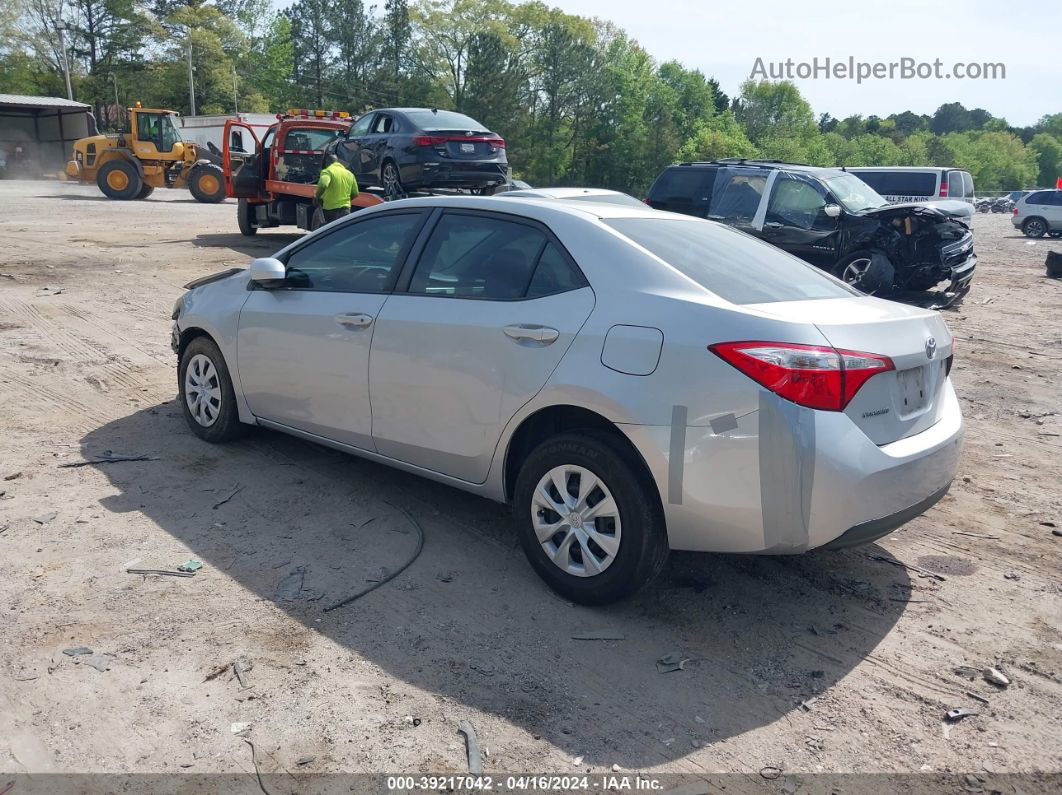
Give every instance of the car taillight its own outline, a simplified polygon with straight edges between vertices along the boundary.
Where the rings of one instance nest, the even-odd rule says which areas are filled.
[[[865,382],[875,375],[895,369],[890,358],[873,354],[830,347],[753,341],[712,344],[708,349],[741,372],[772,392],[799,405],[822,410],[843,411]]]
[[[415,136],[413,140],[413,146],[439,146],[444,145],[447,140],[446,136]]]
[[[493,138],[491,139],[487,139],[486,142],[498,148],[506,148],[506,141],[501,138]]]
[[[1016,206],[1013,210],[1013,215],[1017,216],[1019,213],[1019,211],[1017,207]]]
[[[948,187],[948,183],[946,175],[942,175],[939,193],[939,197],[947,198],[949,194]]]

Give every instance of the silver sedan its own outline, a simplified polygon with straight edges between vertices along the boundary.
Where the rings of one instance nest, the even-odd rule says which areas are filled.
[[[333,223],[248,267],[194,282],[174,307],[173,346],[179,357],[180,401],[191,430],[210,443],[231,440],[250,425],[267,426],[514,505],[518,536],[533,567],[557,592],[580,603],[605,603],[631,594],[660,571],[669,549],[784,554],[871,542],[926,510],[945,494],[956,471],[964,425],[951,381],[952,338],[939,314],[866,296],[776,248],[718,223],[631,206],[496,197],[435,197],[382,204]]]

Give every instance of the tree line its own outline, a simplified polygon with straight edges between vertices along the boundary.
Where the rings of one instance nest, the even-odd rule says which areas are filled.
[[[538,2],[511,3],[499,0],[383,0],[382,6],[368,6],[361,0],[300,0],[277,12],[268,0],[9,0],[0,7],[0,92],[65,96],[64,55],[58,31],[62,25],[75,98],[94,105],[101,127],[115,129],[123,123],[121,108],[135,102],[189,112],[188,61],[190,49],[198,113],[273,112],[292,106],[346,110],[355,115],[377,106],[447,107],[470,115],[506,138],[515,175],[535,185],[593,185],[642,194],[662,167],[672,162],[737,156],[771,158],[821,165],[953,165],[970,170],[980,192],[1053,185],[1062,167],[1062,113],[1046,115],[1036,125],[1018,128],[986,111],[948,102],[931,115],[906,112],[884,116],[817,117],[792,82],[748,81],[730,98],[711,77],[674,61],[658,62],[627,33],[610,22],[572,15]]]

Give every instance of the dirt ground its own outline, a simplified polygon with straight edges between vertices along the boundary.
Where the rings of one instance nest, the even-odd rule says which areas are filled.
[[[249,737],[262,773],[468,771],[460,720],[475,726],[488,773],[646,771],[693,774],[738,773],[767,784],[759,771],[992,775],[1062,771],[1062,538],[1052,531],[1062,527],[1062,282],[1044,278],[1044,252],[1062,241],[1027,242],[1001,214],[974,218],[979,270],[964,306],[945,315],[958,340],[954,377],[968,423],[962,466],[951,494],[929,512],[874,546],[791,558],[674,555],[660,580],[633,600],[604,610],[569,605],[544,588],[516,546],[506,507],[266,430],[230,446],[212,447],[190,434],[176,404],[175,358],[169,348],[170,310],[185,282],[272,252],[295,237],[274,229],[246,239],[236,231],[235,205],[199,205],[183,191],[158,191],[146,202],[107,201],[96,189],[44,182],[0,182],[0,717],[0,775],[49,772],[254,773]],[[403,562],[417,543],[409,516],[423,528],[427,541],[421,558],[394,581],[346,608],[326,613],[323,608]],[[205,567],[191,578],[128,575],[126,567],[172,569],[192,557]],[[153,460],[65,467],[106,452],[149,455]],[[659,674],[654,661],[673,650],[690,659],[682,671]],[[979,670],[993,664],[1012,679],[1006,689],[983,682]],[[587,630],[616,630],[623,640],[574,640]],[[950,725],[943,715],[960,706],[981,713]],[[238,659],[249,669],[242,687],[230,669],[211,675]],[[81,645],[94,653],[75,658],[62,652]]]

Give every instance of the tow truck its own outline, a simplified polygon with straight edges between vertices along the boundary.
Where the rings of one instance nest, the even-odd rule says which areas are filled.
[[[336,138],[345,135],[353,120],[347,112],[290,108],[287,113],[277,115],[277,122],[268,128],[260,140],[251,124],[231,118],[225,122],[222,162],[226,196],[238,199],[237,218],[240,231],[245,235],[254,235],[258,229],[291,224],[310,232],[324,224],[323,210],[314,203],[317,181],[321,170],[325,146]],[[381,196],[362,192],[352,200],[352,210],[383,203]]]

